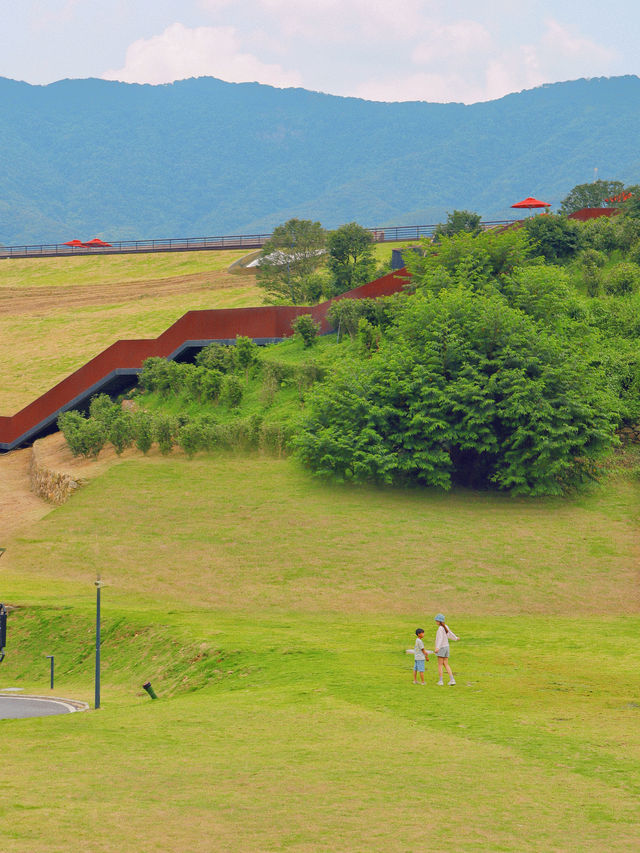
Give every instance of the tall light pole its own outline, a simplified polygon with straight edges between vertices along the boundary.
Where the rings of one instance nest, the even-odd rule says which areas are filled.
[[[4,604],[0,603],[0,662],[2,662],[5,656],[4,651],[6,643],[6,634],[7,612]],[[6,548],[0,546],[0,557],[6,552]]]
[[[100,649],[101,639],[100,635],[101,627],[101,620],[100,609],[101,603],[100,599],[102,583],[99,572],[95,581],[96,591],[96,641],[95,664],[95,694],[94,709],[100,709]]]

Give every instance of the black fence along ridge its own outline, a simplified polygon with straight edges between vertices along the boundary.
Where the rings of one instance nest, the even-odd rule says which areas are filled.
[[[252,235],[232,235],[202,238],[176,238],[123,241],[107,241],[110,245],[102,246],[92,246],[88,245],[70,246],[63,243],[6,246],[0,246],[0,258],[68,257],[73,256],[143,253],[164,252],[259,249],[270,239],[271,234],[256,234]],[[432,237],[438,225],[392,226],[369,228],[375,242],[397,242]],[[511,224],[514,220],[481,222],[481,227],[486,230]]]

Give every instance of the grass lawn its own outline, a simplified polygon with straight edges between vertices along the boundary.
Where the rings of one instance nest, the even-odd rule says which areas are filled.
[[[638,481],[621,472],[590,493],[568,500],[524,500],[480,493],[334,487],[313,481],[290,460],[225,455],[134,458],[117,465],[7,545],[0,576],[2,600],[13,603],[6,661],[0,667],[0,685],[47,693],[48,654],[57,654],[57,695],[92,699],[95,571],[105,579],[102,711],[29,721],[0,721],[1,741],[12,768],[2,783],[3,848],[8,851],[58,851],[72,844],[87,850],[407,851],[433,841],[453,851],[634,850],[640,833],[640,740],[638,556]],[[432,649],[435,612],[443,609],[462,642],[451,646],[456,688],[436,687],[435,661],[429,662],[425,688],[411,685],[413,630],[422,625]],[[161,698],[153,703],[140,687],[149,678]]]
[[[252,277],[229,275],[225,269],[244,252],[193,252],[156,255],[10,261],[0,262],[0,335],[3,343],[1,368],[3,381],[0,387],[0,414],[12,415],[118,339],[156,337],[189,310],[260,305],[263,298]]]
[[[225,271],[234,261],[246,255],[246,250],[230,251],[163,252],[158,253],[23,259],[7,259],[0,261],[0,288],[27,287],[78,287],[87,285],[96,286],[124,282],[142,282],[192,274]]]

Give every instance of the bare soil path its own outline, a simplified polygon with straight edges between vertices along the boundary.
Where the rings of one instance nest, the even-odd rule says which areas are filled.
[[[228,289],[239,286],[239,278],[225,271],[197,273],[153,280],[131,281],[94,285],[38,287],[0,287],[0,315],[40,314],[50,310],[81,308],[97,305],[110,305],[147,299],[185,294],[206,289],[207,291]]]

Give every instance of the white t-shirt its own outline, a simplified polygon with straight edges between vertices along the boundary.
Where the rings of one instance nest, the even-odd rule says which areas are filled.
[[[449,646],[449,639],[456,641],[458,638],[447,625],[448,635],[443,626],[439,626],[437,630],[435,645],[435,649],[440,649]]]
[[[414,660],[425,660],[424,648],[424,644],[422,640],[418,636],[415,641],[414,654]]]

